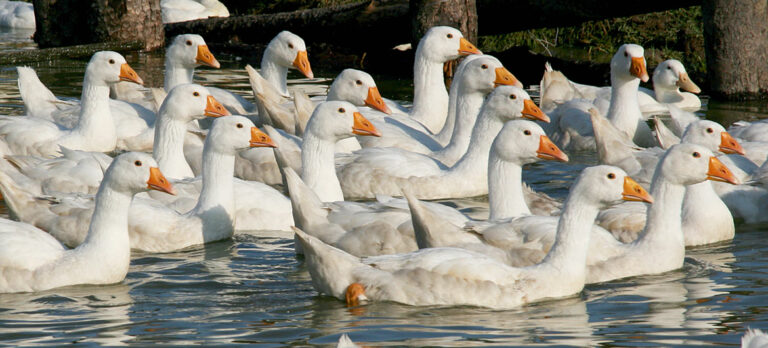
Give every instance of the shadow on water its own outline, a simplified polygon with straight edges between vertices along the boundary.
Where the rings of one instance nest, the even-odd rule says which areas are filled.
[[[128,277],[122,283],[108,286],[77,286],[30,294],[0,294],[0,341],[6,344],[47,346],[74,343],[94,345],[229,345],[240,343],[268,346],[335,344],[340,334],[347,332],[354,341],[371,345],[444,346],[516,346],[520,345],[619,346],[660,345],[668,346],[737,345],[747,327],[768,329],[768,263],[763,255],[768,254],[765,225],[739,225],[734,241],[689,250],[683,269],[656,276],[640,277],[589,286],[578,296],[500,311],[469,307],[412,307],[389,303],[376,303],[348,309],[341,301],[316,293],[303,263],[294,256],[292,234],[282,231],[237,231],[233,239],[172,253],[156,254],[134,253]],[[523,177],[533,188],[562,199],[582,168],[597,163],[593,154],[570,154],[570,164],[543,162],[526,166]],[[57,96],[78,98],[86,60],[60,60],[30,64]],[[243,60],[236,56],[219,55],[222,69],[200,68],[195,78],[199,83],[228,89],[252,99]],[[702,116],[727,124],[737,119],[766,118],[768,110],[764,104],[711,102]],[[17,90],[15,67],[0,66],[0,114],[21,115],[25,111]],[[132,53],[125,56],[136,71],[152,85],[162,84],[162,53]],[[384,96],[407,100],[412,96],[411,82],[374,75]],[[444,201],[478,218],[487,217],[487,198],[476,198]],[[333,73],[313,82],[291,73],[291,88],[302,88],[313,94],[324,94]],[[21,35],[16,43],[1,33],[2,49],[25,49],[33,45]]]

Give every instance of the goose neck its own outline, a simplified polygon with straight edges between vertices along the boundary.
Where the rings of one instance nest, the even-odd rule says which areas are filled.
[[[109,138],[115,139],[115,126],[110,109],[109,88],[107,85],[87,83],[87,79],[81,94],[81,114],[77,126],[72,130],[90,139]]]
[[[158,163],[160,169],[168,178],[175,179],[180,179],[194,176],[193,172],[186,160],[183,149],[186,132],[186,124],[184,121],[172,119],[169,115],[165,103],[159,112],[159,116],[156,121],[154,137],[153,156]]]
[[[520,164],[503,160],[492,150],[489,161],[488,170],[488,188],[490,212],[489,220],[496,220],[503,219],[525,215],[532,215],[525,201],[522,183],[522,168]]]
[[[599,210],[595,205],[583,202],[579,195],[574,192],[565,201],[563,211],[559,219],[554,243],[544,260],[539,264],[539,268],[554,268],[562,275],[570,277],[584,277],[586,273],[586,259],[591,231]]]
[[[470,173],[476,174],[475,178],[483,181],[487,180],[487,174],[489,154],[493,141],[503,126],[502,120],[494,112],[483,109],[480,114],[475,125],[472,130],[471,138],[467,150],[463,155],[449,171],[464,176]]]
[[[334,158],[335,148],[335,142],[317,136],[311,132],[305,133],[305,135],[302,145],[302,179],[308,186],[314,190],[320,200],[324,202],[343,201],[343,193],[335,169],[335,162]]]
[[[164,88],[166,92],[168,92],[178,85],[192,83],[193,81],[194,67],[190,68],[174,64],[169,60],[171,59],[166,58],[165,66],[166,68],[164,79]]]
[[[448,110],[449,97],[444,85],[443,76],[443,64],[440,62],[432,62],[425,57],[420,50],[417,50],[416,59],[414,66],[414,91],[413,106],[410,114],[421,122],[433,133],[440,131],[444,124]]]
[[[655,98],[658,102],[665,103],[673,103],[682,101],[683,97],[679,89],[675,86],[671,87],[654,85],[654,90]]]
[[[638,96],[638,91],[640,80],[636,78],[629,80],[618,78],[612,75],[611,98],[607,117],[619,129],[629,134],[633,137],[639,121],[642,120],[642,114],[640,110]]]
[[[261,73],[266,80],[270,83],[284,96],[288,96],[287,85],[287,80],[288,68],[281,65],[276,62],[271,51],[267,50],[264,55],[261,62]]]
[[[105,178],[97,193],[95,200],[95,207],[86,238],[82,244],[76,249],[79,253],[92,255],[102,262],[123,266],[126,273],[130,258],[130,244],[128,228],[128,212],[134,193],[124,192],[111,187],[109,178]],[[110,266],[106,263],[101,266]]]
[[[203,152],[202,173],[202,187],[199,199],[194,211],[200,213],[214,209],[219,210],[223,208],[225,212],[229,215],[230,221],[234,221],[234,202],[233,183],[235,159],[235,153],[224,153],[216,150],[209,145],[211,138],[208,138],[204,146]]]
[[[445,159],[444,163],[447,165],[453,165],[468,149],[474,126],[477,120],[479,112],[482,107],[484,96],[483,92],[475,91],[460,91],[455,104],[455,110],[450,118],[451,112],[445,126],[438,135],[438,140],[441,135],[450,134],[450,140],[446,146],[438,152],[438,157]]]
[[[663,243],[664,246],[671,246],[679,244],[681,248],[684,248],[684,242],[682,232],[681,221],[682,205],[685,194],[685,186],[673,183],[666,179],[660,174],[661,170],[657,170],[652,181],[651,188],[651,196],[654,197],[654,203],[649,206],[648,210],[646,226],[643,232],[639,237],[637,242],[648,243]]]

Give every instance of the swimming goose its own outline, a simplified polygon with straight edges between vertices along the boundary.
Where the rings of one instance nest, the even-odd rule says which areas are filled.
[[[0,3],[0,27],[27,29],[34,29],[36,28],[33,4],[28,2],[18,1],[10,1],[2,0]]]
[[[230,13],[224,4],[217,0],[162,0],[161,3],[162,18],[163,24],[181,22],[212,17],[228,17]]]
[[[654,69],[652,80],[653,84],[653,91],[640,86],[639,102],[642,113],[654,113],[667,111],[667,103],[686,110],[695,111],[701,108],[701,101],[697,95],[702,90],[690,79],[683,64],[679,61],[674,59],[670,59],[662,62]],[[681,89],[687,92],[680,92]]]
[[[237,195],[242,194],[242,190],[235,193],[235,184],[231,180],[235,154],[238,150],[251,146],[273,146],[270,139],[260,131],[246,118],[239,116],[230,116],[217,119],[206,141],[204,169],[201,187],[196,198],[188,198],[191,184],[181,181],[173,181],[178,193],[185,197],[178,198],[174,208],[180,207],[178,200],[193,200],[192,207],[181,214],[159,200],[137,197],[130,208],[128,225],[132,248],[152,252],[166,252],[231,237],[238,217]],[[3,172],[0,176],[0,184],[6,194],[17,198],[12,207],[36,205],[33,209],[35,223],[66,245],[74,246],[82,242],[85,235],[85,229],[94,203],[89,196],[54,196],[54,205],[36,203],[34,197],[19,197],[18,189],[8,182]],[[261,196],[256,199],[268,199],[268,196]]]
[[[486,99],[473,129],[469,148],[460,160],[451,168],[430,157],[396,148],[365,148],[342,160],[341,164],[337,166],[338,177],[345,196],[349,199],[372,198],[377,194],[401,196],[401,186],[410,185],[415,196],[424,199],[454,198],[475,196],[487,194],[488,187],[487,180],[488,156],[493,140],[507,120],[520,117],[543,120],[548,120],[547,116],[536,106],[525,91],[513,86],[498,86]]]
[[[227,115],[226,109],[211,96],[206,88],[195,84],[182,84],[173,89],[160,108],[154,138],[153,156],[157,161],[161,170],[171,179],[181,179],[195,176],[190,167],[184,160],[183,153],[184,140],[188,124],[192,121],[206,116],[215,117]],[[113,158],[99,152],[78,151],[62,148],[62,156],[50,159],[34,156],[9,155],[4,157],[24,175],[40,186],[40,192],[49,194],[56,193],[77,192],[94,194],[98,188],[104,172]]]
[[[647,147],[656,145],[656,141],[644,120],[638,104],[638,89],[640,81],[647,81],[649,77],[645,66],[644,51],[641,46],[633,44],[623,44],[611,60],[611,92],[610,105],[605,117],[619,130],[635,143],[641,146]],[[562,149],[587,150],[594,147],[593,133],[588,110],[595,106],[590,98],[586,100],[578,99],[567,102],[557,107],[550,115],[553,121],[551,126],[547,130],[551,137]]]
[[[52,157],[58,154],[59,146],[80,150],[106,152],[114,150],[117,143],[116,129],[109,105],[109,86],[122,80],[132,81],[140,84],[142,81],[119,53],[108,51],[101,51],[93,55],[86,68],[81,99],[82,107],[77,125],[70,129],[62,129],[51,121],[35,117],[0,117],[0,135],[3,154],[34,155]]]
[[[128,271],[130,260],[130,248],[127,223],[129,206],[135,194],[150,189],[173,193],[173,188],[157,168],[154,160],[148,154],[134,153],[126,153],[117,157],[107,171],[96,197],[95,208],[87,230],[87,238],[78,248],[68,250],[49,234],[33,226],[4,219],[0,220],[0,281],[0,293],[39,291],[76,284],[109,284],[123,281]]]
[[[601,207],[621,201],[626,194],[650,199],[646,192],[624,192],[625,173],[618,167],[598,166],[585,169],[572,187],[561,216],[555,243],[546,258],[535,266],[520,268],[511,267],[483,254],[457,248],[429,248],[406,254],[387,255],[360,259],[335,248],[297,229],[295,231],[303,247],[313,286],[318,292],[344,300],[350,305],[357,305],[363,300],[395,302],[412,305],[468,305],[502,309],[516,307],[526,303],[576,294],[584,288],[585,266],[592,222]]]

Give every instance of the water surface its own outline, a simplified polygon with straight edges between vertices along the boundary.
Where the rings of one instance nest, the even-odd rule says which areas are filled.
[[[470,307],[413,307],[390,303],[375,303],[351,309],[336,299],[317,295],[303,262],[294,256],[292,235],[284,232],[241,231],[231,240],[173,253],[160,254],[134,253],[128,277],[119,284],[104,286],[75,286],[36,293],[0,294],[0,342],[10,345],[139,345],[162,344],[180,346],[196,344],[214,345],[257,344],[264,347],[292,345],[334,345],[341,333],[348,333],[354,341],[373,346],[517,346],[521,345],[616,346],[664,346],[737,345],[747,327],[768,329],[768,242],[765,237],[767,225],[739,225],[734,241],[688,250],[684,268],[661,275],[638,277],[587,287],[581,294],[569,298],[524,306],[514,310],[499,311]],[[597,161],[593,154],[572,154],[570,164],[543,162],[526,167],[523,178],[536,189],[562,199],[580,169]],[[63,97],[78,97],[86,60],[52,60],[30,64],[56,95]],[[223,69],[199,69],[196,77],[201,84],[227,88],[251,98],[243,60],[218,54]],[[727,124],[739,119],[767,117],[768,113],[764,104],[711,103],[701,115]],[[23,115],[14,66],[0,66],[0,114]],[[162,54],[127,54],[128,61],[144,79],[158,85],[162,82]],[[375,76],[383,95],[406,99],[413,88],[406,80]],[[487,200],[480,198],[446,201],[479,218],[487,216]],[[307,81],[292,73],[291,85],[322,94],[329,80]],[[1,49],[24,49],[31,44],[23,36],[15,42],[0,35]],[[333,73],[321,74],[323,78],[333,78]]]

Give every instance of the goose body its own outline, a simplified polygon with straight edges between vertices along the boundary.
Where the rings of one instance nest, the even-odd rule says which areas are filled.
[[[353,305],[363,300],[381,301],[386,300],[412,305],[473,305],[500,309],[516,307],[526,303],[572,295],[582,290],[584,283],[587,246],[589,242],[589,226],[601,207],[622,200],[624,173],[617,167],[599,166],[586,169],[574,185],[565,205],[557,233],[557,241],[545,259],[537,265],[523,268],[512,267],[483,254],[457,248],[430,248],[411,253],[380,256],[361,259],[348,254],[298,230],[296,233],[305,251],[307,264],[315,289],[321,293],[343,299]]]
[[[204,19],[210,17],[228,17],[230,13],[224,4],[217,0],[161,0],[162,20],[164,24],[194,20],[199,19]]]
[[[19,292],[40,291],[74,284],[108,284],[122,281],[126,276],[130,261],[130,252],[127,223],[128,217],[128,209],[134,194],[152,188],[172,193],[173,189],[157,168],[154,161],[149,155],[136,153],[127,153],[118,157],[107,171],[97,194],[93,216],[87,230],[87,239],[76,249],[67,249],[47,233],[30,225],[3,219],[0,222],[0,292]]]
[[[28,2],[2,0],[0,3],[0,27],[27,29],[36,29],[33,4]]]

